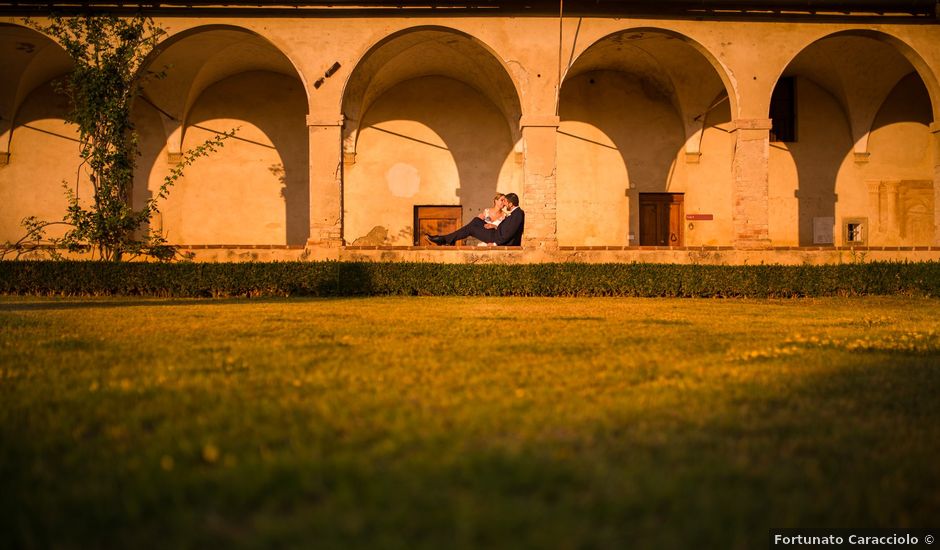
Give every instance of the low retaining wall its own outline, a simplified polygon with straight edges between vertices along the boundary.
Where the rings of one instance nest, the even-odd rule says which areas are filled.
[[[517,247],[348,247],[334,250],[331,256],[318,258],[345,261],[406,261],[456,263],[549,263],[570,262],[593,263],[635,263],[727,265],[780,264],[785,265],[819,265],[879,261],[940,261],[940,247],[869,247],[859,248],[837,247],[780,247],[756,250],[747,250],[725,247],[561,247],[557,250],[534,250]],[[311,252],[311,259],[317,256],[317,252]]]
[[[663,264],[740,265],[827,265],[853,263],[896,261],[922,262],[927,261],[940,261],[940,246],[904,247],[777,247],[749,250],[726,247],[561,247],[556,250],[527,249],[520,247],[489,247],[467,246],[442,247],[430,246],[354,246],[322,248],[287,245],[180,245],[180,252],[192,254],[194,262],[251,262],[325,260],[352,262],[419,262],[465,264],[487,263],[498,264],[563,263],[638,263]],[[23,255],[22,259],[42,259],[49,256],[40,252]],[[65,254],[70,258],[81,259],[82,255]]]

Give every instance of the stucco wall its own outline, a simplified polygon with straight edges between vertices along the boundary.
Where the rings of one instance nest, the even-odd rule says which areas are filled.
[[[696,162],[686,164],[689,192],[686,197],[685,210],[686,214],[711,214],[714,219],[687,222],[685,234],[687,246],[714,246],[728,243],[732,234],[732,160],[735,153],[735,135],[732,131],[730,104],[726,100],[719,103],[703,117],[700,123],[704,128],[701,139],[701,155]]]

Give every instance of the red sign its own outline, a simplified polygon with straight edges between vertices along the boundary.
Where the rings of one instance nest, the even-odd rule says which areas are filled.
[[[713,214],[687,214],[686,217],[687,220],[713,220]]]

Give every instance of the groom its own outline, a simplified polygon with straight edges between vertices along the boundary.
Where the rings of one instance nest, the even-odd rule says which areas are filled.
[[[504,208],[508,209],[506,216],[498,226],[485,223],[481,217],[475,217],[472,221],[456,231],[446,235],[425,235],[426,239],[432,243],[439,246],[445,245],[450,246],[454,245],[456,241],[472,236],[485,243],[498,246],[520,246],[524,229],[525,213],[519,206],[519,197],[514,193],[508,193],[503,199]]]

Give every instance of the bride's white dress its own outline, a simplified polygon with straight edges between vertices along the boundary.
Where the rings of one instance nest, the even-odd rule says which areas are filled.
[[[505,218],[505,217],[498,219],[494,221],[491,216],[492,216],[491,211],[492,209],[486,208],[488,209],[484,209],[484,217],[483,221],[488,224],[490,224],[494,226],[498,226]],[[480,242],[477,246],[488,246],[488,244],[484,242]]]

